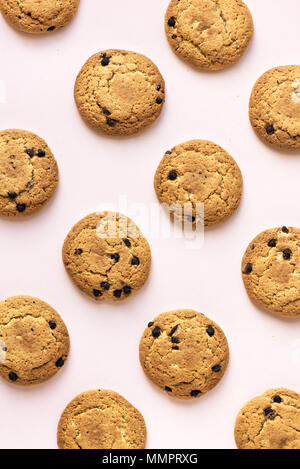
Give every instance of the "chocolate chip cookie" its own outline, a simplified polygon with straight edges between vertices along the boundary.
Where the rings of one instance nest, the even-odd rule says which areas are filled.
[[[200,223],[209,226],[219,223],[230,217],[239,205],[241,199],[243,182],[241,172],[235,160],[224,150],[219,146],[211,142],[202,140],[192,140],[176,146],[165,154],[156,172],[154,183],[156,193],[159,200],[162,204],[166,204],[170,211],[171,216],[177,220],[191,222],[194,228]],[[203,204],[204,206],[204,220],[203,217]]]
[[[249,109],[250,121],[257,135],[265,142],[279,149],[288,150],[300,150],[300,65],[294,65],[292,66],[284,66],[273,68],[262,75],[257,81],[253,89],[250,100]]]
[[[143,417],[139,411],[120,395],[114,391],[102,390],[93,390],[84,392],[76,397],[68,404],[63,413],[59,422],[57,436],[59,449],[141,449],[145,448],[146,438],[146,427]]]
[[[148,242],[139,229],[130,219],[123,215],[112,212],[100,212],[86,216],[73,227],[65,240],[63,248],[63,262],[71,278],[81,290],[96,300],[123,300],[130,297],[143,286],[149,275],[151,263],[151,252]]]
[[[33,133],[23,130],[5,130],[0,133],[0,215],[16,217],[32,214],[44,206],[51,198],[55,192],[58,184],[58,167],[51,150],[43,139]]]
[[[165,97],[165,83],[158,69],[150,59],[140,54],[123,50],[107,50],[93,55],[82,68],[77,78],[74,91],[76,104],[83,119],[88,125],[109,135],[132,135],[147,127],[157,119],[161,112]]]
[[[170,396],[182,399],[193,399],[201,396],[215,387],[223,376],[226,370],[229,358],[229,350],[226,338],[220,327],[207,317],[193,310],[181,309],[161,314],[149,323],[140,341],[140,362],[148,378],[163,390]]]
[[[24,32],[37,34],[51,32],[64,26],[70,22],[76,14],[80,0],[0,0],[0,11],[9,24],[18,30]]]
[[[250,42],[253,34],[253,23],[251,13],[243,1],[239,0],[171,0],[165,16],[165,29],[169,43],[176,54],[198,68],[210,70],[219,70],[234,64],[241,58]]]
[[[63,366],[68,356],[70,345],[68,331],[63,321],[57,312],[50,306],[39,299],[28,296],[15,296],[0,302],[0,343],[1,347],[0,376],[12,383],[23,385],[31,385],[41,383],[47,380],[57,373]]]
[[[245,287],[250,298],[260,306],[271,312],[283,317],[300,317],[300,228],[285,227],[275,228],[264,231],[254,238],[250,243],[244,255],[242,262],[242,275]]]
[[[263,394],[249,401],[240,411],[237,417],[235,427],[235,437],[236,443],[239,449],[300,449],[300,397],[298,393],[282,388],[268,390]]]

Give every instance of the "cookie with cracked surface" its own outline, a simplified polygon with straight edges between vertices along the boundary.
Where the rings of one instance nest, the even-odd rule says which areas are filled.
[[[245,52],[251,40],[253,33],[253,23],[251,13],[243,1],[239,0],[171,0],[165,16],[165,29],[169,43],[176,54],[199,69],[214,70],[221,70],[237,62]]]
[[[43,139],[28,131],[11,129],[13,130],[5,130],[0,132],[0,215],[16,217],[19,216],[29,215],[37,211],[45,205],[51,198],[55,192],[58,184],[58,167],[51,150]]]
[[[235,427],[235,438],[238,449],[300,449],[300,395],[293,391],[283,388],[269,389],[263,394],[250,400],[240,411],[237,417]]]
[[[23,385],[30,385],[42,383],[57,373],[63,366],[68,356],[70,346],[69,335],[66,327],[60,316],[50,305],[39,299],[28,296],[15,296],[0,302],[0,339],[1,347],[0,376],[12,383]]]
[[[59,422],[57,435],[58,445],[59,449],[144,449],[146,441],[146,428],[144,418],[138,410],[124,398],[116,392],[107,390],[90,390],[82,393],[76,397],[68,404],[63,413]]]
[[[241,172],[235,160],[224,150],[219,146],[211,142],[202,140],[193,140],[175,146],[171,151],[167,151],[159,165],[155,175],[154,184],[156,193],[160,202],[168,205],[172,217],[177,220],[191,222],[194,228],[203,221],[205,226],[214,225],[229,218],[238,207],[241,199],[243,182]],[[202,207],[204,203],[204,220]]]
[[[144,285],[149,275],[151,264],[151,252],[148,242],[139,229],[130,219],[123,215],[113,212],[101,212],[88,215],[76,224],[69,233],[64,243],[63,250],[63,261],[67,271],[74,282],[81,290],[96,300],[123,300],[131,296]]]
[[[145,56],[137,53],[121,50],[107,50],[93,55],[82,68],[76,80],[74,94],[76,103],[81,116],[88,125],[109,135],[132,135],[149,126],[158,118],[161,112],[165,97],[165,85],[164,80],[155,64]]]
[[[20,0],[0,0],[0,11],[9,24],[19,31],[30,33],[38,34],[50,32],[58,29],[68,24],[73,18],[77,12],[80,0]]]
[[[181,399],[192,399],[203,395],[215,387],[223,376],[226,370],[229,358],[229,350],[227,340],[223,331],[216,323],[196,311],[188,309],[183,309],[162,313],[149,323],[140,341],[140,362],[148,378],[168,394],[173,397]]]
[[[251,94],[249,106],[249,115],[252,126],[257,135],[265,142],[279,149],[286,150],[300,150],[300,66],[295,65],[293,66],[283,66],[271,69],[262,75],[255,84]]]
[[[284,227],[280,228],[275,228],[264,231],[254,238],[249,245],[242,259],[242,275],[245,287],[250,298],[261,307],[279,316],[286,317],[300,317],[300,228]]]

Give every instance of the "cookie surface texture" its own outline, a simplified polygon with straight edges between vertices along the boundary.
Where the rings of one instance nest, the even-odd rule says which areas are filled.
[[[193,399],[201,396],[216,386],[223,376],[226,370],[229,358],[229,350],[227,340],[224,333],[218,325],[208,318],[193,310],[183,309],[162,313],[149,323],[140,341],[140,362],[148,378],[163,390],[170,396],[181,399]]]
[[[45,205],[51,198],[56,190],[58,183],[58,166],[50,149],[44,140],[38,136],[30,132],[22,130],[6,130],[0,132],[0,215],[16,217],[19,216],[29,215],[37,211]]]
[[[270,229],[264,231],[254,238],[249,245],[243,257],[242,264],[242,275],[245,287],[250,298],[260,306],[269,311],[283,317],[300,317],[300,228],[285,227]]]
[[[250,400],[240,411],[237,417],[235,427],[235,438],[238,449],[300,449],[300,397],[298,393],[284,388],[269,389],[263,394]]]
[[[160,115],[164,101],[165,91],[164,81],[158,69],[150,59],[138,53],[121,50],[107,50],[93,55],[82,68],[76,80],[74,94],[76,103],[81,116],[88,125],[109,135],[132,135],[147,127],[155,121]]]
[[[42,383],[57,373],[63,366],[68,356],[70,344],[67,328],[58,313],[48,304],[36,298],[25,296],[15,296],[0,302],[0,341],[1,347],[0,376],[12,383],[23,385],[30,385]]]
[[[123,300],[131,296],[144,285],[149,275],[151,264],[151,252],[148,242],[139,229],[130,219],[123,215],[112,212],[93,213],[85,217],[72,228],[65,241],[63,248],[63,261],[68,272],[75,284],[84,292],[96,300]]]
[[[58,427],[58,447],[61,449],[144,449],[146,441],[146,427],[143,417],[139,411],[134,407],[124,398],[116,392],[107,390],[93,390],[84,392],[76,397],[67,405],[61,417]]]
[[[0,10],[5,19],[16,29],[23,32],[37,34],[51,32],[66,25],[72,20],[76,13],[79,5],[80,0],[0,0]]]
[[[251,123],[254,130],[262,140],[278,149],[287,150],[300,150],[300,66],[294,66],[283,66],[271,69],[264,74],[259,78],[254,86],[250,99],[249,108],[249,114]]]
[[[168,41],[176,54],[199,69],[214,70],[219,70],[234,64],[241,58],[251,40],[253,33],[253,23],[251,13],[243,1],[239,0],[171,0],[165,16],[165,29]]]
[[[241,199],[243,182],[241,172],[235,160],[224,150],[219,146],[211,142],[202,140],[193,140],[175,146],[171,151],[167,151],[156,171],[154,183],[156,193],[160,202],[169,206],[174,204],[174,219],[191,221],[194,227],[198,223],[203,223],[203,210],[201,213],[201,204],[204,204],[204,225],[209,226],[222,222],[232,215],[239,205]]]

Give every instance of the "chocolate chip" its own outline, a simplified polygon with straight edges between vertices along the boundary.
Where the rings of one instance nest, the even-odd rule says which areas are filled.
[[[135,256],[134,255],[131,261],[131,264],[134,265],[139,265],[140,263],[139,258]]]
[[[7,347],[3,346],[5,347],[2,347],[2,351],[6,352],[7,351]]]
[[[154,325],[154,321],[153,323],[152,321],[148,323],[148,326],[149,328],[153,326]]]
[[[110,286],[110,284],[108,282],[104,281],[100,283],[100,285],[103,290],[109,290]]]
[[[168,26],[173,27],[175,27],[176,21],[174,17],[170,17],[168,20]]]
[[[17,193],[15,192],[8,192],[8,197],[13,200],[14,199],[17,197]]]
[[[48,27],[47,31],[53,31],[55,28],[55,26],[52,26]]]
[[[41,157],[45,157],[46,154],[44,150],[40,149],[38,149],[38,154],[37,152],[38,157],[43,158]]]
[[[168,392],[172,392],[172,389],[170,387],[166,386],[165,385],[165,390]]]
[[[267,128],[265,128],[268,135],[274,134],[275,130],[272,124],[270,124],[265,127]]]
[[[19,376],[15,373],[11,371],[8,376],[11,381],[17,381],[18,377]]]
[[[285,260],[289,260],[291,257],[292,253],[290,249],[287,249],[283,250],[283,257]]]
[[[95,297],[99,297],[102,296],[102,292],[101,291],[97,289],[93,289],[93,294]]]
[[[253,243],[251,246],[251,250],[254,250],[255,246]]]
[[[201,395],[201,391],[199,390],[192,390],[190,393],[191,397],[197,397],[200,393]]]
[[[60,357],[56,362],[56,364],[55,362],[56,367],[62,367],[64,365],[64,361],[62,357]]]
[[[114,127],[116,125],[117,121],[117,120],[107,117],[106,118],[106,122],[110,127]]]
[[[172,346],[172,350],[179,350],[179,347],[177,346]]]
[[[175,344],[179,344],[180,343],[180,339],[176,337],[171,337],[171,342]]]
[[[213,372],[220,372],[221,370],[221,366],[219,365],[215,365],[217,366],[213,366],[212,369]]]
[[[74,250],[74,254],[77,255],[81,255],[83,252],[84,251],[80,248],[78,248]]]
[[[34,155],[34,148],[28,148],[30,149],[26,149],[25,152],[26,153],[32,158]]]
[[[278,395],[277,395],[273,397],[273,401],[276,403],[281,403],[282,402],[282,398]]]
[[[274,412],[272,408],[268,407],[269,408],[265,408],[264,411],[265,416],[270,416],[274,415]]]
[[[158,338],[159,337],[161,333],[161,329],[157,326],[152,330],[152,335],[154,338]]]
[[[24,212],[26,208],[26,204],[17,204],[16,209],[17,207],[17,211],[21,213],[22,212]]]
[[[168,150],[168,151],[165,152],[165,154],[172,154],[172,152]]]
[[[116,254],[113,254],[109,257],[112,257],[110,258],[116,261],[117,262],[119,262],[120,256],[118,253],[114,253]]]
[[[207,331],[206,329],[207,334],[211,337],[214,335],[215,331],[213,327],[212,326],[208,326]]]
[[[177,37],[176,33],[175,35],[174,33],[172,36],[172,39],[176,39]]]
[[[177,172],[175,170],[171,170],[168,175],[168,179],[173,181],[174,179],[175,181],[178,176]]]
[[[282,230],[284,233],[289,233],[289,231],[287,227],[285,225],[284,227],[283,225]]]
[[[105,115],[111,115],[111,112],[109,111],[110,110],[105,107],[104,106],[102,110]]]
[[[29,12],[28,11],[27,16],[31,17],[31,12]]]
[[[272,239],[268,242],[268,246],[271,247],[276,247],[277,241],[276,239]]]
[[[156,98],[156,103],[159,104],[161,104],[163,101],[163,99],[159,97]]]
[[[113,293],[113,294],[116,298],[120,298],[122,294],[122,290],[115,290]]]
[[[187,215],[184,217],[186,218],[188,222],[194,222],[195,220],[195,216]]]
[[[104,53],[101,60],[101,65],[103,66],[107,66],[109,63],[109,59],[106,55],[106,53]]]
[[[180,325],[177,325],[173,327],[169,334],[169,336],[171,336],[175,333],[179,326]]]
[[[161,89],[161,85],[158,85],[157,87],[157,91],[160,91]]]
[[[132,290],[133,289],[129,286],[124,286],[123,289],[124,294],[127,295],[131,294]]]
[[[57,326],[56,322],[52,320],[51,321],[50,319],[49,324],[50,329],[54,330]]]
[[[252,272],[252,265],[251,263],[247,263],[245,267],[244,273],[249,274]]]
[[[127,238],[126,238],[123,240],[126,246],[130,248],[131,247],[131,243],[129,239]]]

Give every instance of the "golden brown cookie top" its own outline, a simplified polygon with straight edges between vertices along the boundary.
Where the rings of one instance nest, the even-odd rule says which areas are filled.
[[[158,69],[151,60],[143,55],[133,52],[122,50],[106,50],[93,55],[82,68],[76,80],[74,93],[77,106],[82,117],[87,124],[109,135],[131,135],[152,124],[160,115],[164,101],[165,93],[165,83]]]
[[[77,286],[88,295],[97,300],[122,300],[131,296],[144,285],[149,275],[151,264],[151,252],[148,242],[139,229],[128,217],[114,212],[99,212],[86,216],[73,227],[65,240],[63,248],[63,261],[70,276]]]
[[[165,16],[165,28],[168,40],[175,53],[200,69],[219,70],[236,63],[244,53],[253,35],[253,23],[251,13],[243,1],[239,0],[171,0]]]
[[[0,132],[0,215],[11,216],[18,216],[29,215],[43,207],[50,199],[56,190],[58,183],[58,171],[57,164],[50,149],[44,140],[38,136],[28,131],[11,129]]]
[[[157,385],[169,395],[181,399],[190,399],[199,397],[214,388],[223,376],[226,370],[229,358],[229,352],[227,340],[221,328],[213,321],[196,311],[188,309],[183,309],[162,313],[149,323],[140,341],[140,362],[147,376]]]
[[[175,211],[175,218],[192,220],[194,226],[198,223],[203,223],[203,216],[200,212],[201,206],[196,205],[204,203],[204,222],[205,226],[213,225],[225,220],[238,208],[241,199],[243,182],[240,170],[234,159],[224,150],[219,146],[211,142],[203,140],[193,140],[175,146],[171,151],[167,151],[159,165],[155,175],[154,185],[159,202],[169,205],[178,204],[180,209]],[[186,214],[191,206],[190,213]]]
[[[260,138],[267,143],[277,148],[287,150],[300,150],[300,66],[295,65],[293,66],[283,66],[271,69],[262,75],[257,81],[253,89],[250,100],[249,109],[250,121],[255,131]]]
[[[65,409],[61,417],[58,427],[58,447],[61,449],[144,449],[146,441],[146,427],[143,417],[139,411],[120,395],[114,391],[102,390],[92,390],[84,392],[73,399]]]
[[[0,302],[0,375],[8,381],[18,384],[25,385],[37,384],[46,381],[59,371],[66,361],[70,347],[68,331],[63,321],[57,312],[48,304],[36,298],[28,296],[15,296]]]
[[[300,397],[298,393],[283,388],[269,389],[263,394],[249,401],[240,411],[237,417],[235,427],[235,437],[236,443],[239,449],[300,449]]]
[[[0,0],[0,10],[6,20],[16,29],[25,32],[38,34],[53,31],[64,26],[70,22],[76,14],[80,0]]]
[[[245,287],[251,299],[262,307],[282,317],[300,317],[300,228],[285,227],[275,228],[264,231],[254,238],[249,245],[244,255],[242,262],[242,274]]]

